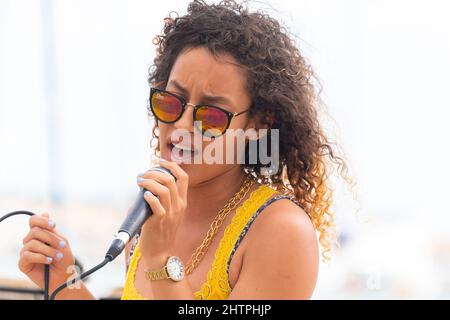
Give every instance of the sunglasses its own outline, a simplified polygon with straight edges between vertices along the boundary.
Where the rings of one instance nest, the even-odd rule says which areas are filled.
[[[212,137],[217,137],[225,133],[225,132],[229,127],[232,119],[250,110],[249,109],[239,112],[234,113],[213,105],[194,105],[185,101],[183,98],[165,90],[155,88],[151,88],[150,97],[150,109],[157,120],[166,123],[174,123],[180,119],[188,105],[194,107],[193,118],[195,127],[205,136]]]

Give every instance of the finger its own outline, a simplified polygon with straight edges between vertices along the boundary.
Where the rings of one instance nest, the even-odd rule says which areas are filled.
[[[51,230],[55,228],[56,224],[56,223],[47,216],[39,215],[33,215],[29,220],[29,224],[30,228],[37,227],[43,228],[44,229]]]
[[[148,179],[152,179],[167,187],[169,190],[171,194],[171,199],[173,200],[178,199],[178,187],[175,180],[170,174],[166,174],[158,171],[148,171],[143,174],[137,177],[140,178]]]
[[[141,178],[140,181],[138,178],[138,185],[149,191],[158,198],[162,205],[166,210],[168,212],[170,212],[171,208],[171,198],[170,191],[167,187],[152,179],[145,179]]]
[[[29,265],[34,264],[51,264],[53,261],[53,259],[44,255],[40,253],[36,253],[29,251],[26,251],[22,252],[21,257],[19,263],[19,267],[21,270],[26,269]]]
[[[165,216],[167,211],[166,211],[161,203],[157,197],[153,195],[150,191],[146,191],[144,194],[144,198],[146,201],[150,206],[152,210],[153,214],[160,218],[161,218]]]
[[[60,233],[59,234],[58,230],[54,229],[53,231],[52,229],[52,233],[53,233],[58,237],[64,241],[65,241],[66,246],[70,245],[69,244],[66,237]]]
[[[170,162],[164,159],[160,158],[159,160],[159,164],[163,167],[171,171],[172,174],[176,177],[178,186],[179,186],[179,193],[181,197],[185,198],[187,193],[188,183],[189,178],[187,173],[176,163],[174,162]]]
[[[63,253],[38,240],[34,239],[25,244],[25,245],[22,250],[22,252],[24,252],[29,251],[34,253],[38,253],[57,261],[61,260],[63,257]]]
[[[24,245],[34,239],[48,244],[52,247],[60,250],[65,248],[66,247],[66,243],[65,239],[62,238],[53,232],[48,231],[44,229],[42,229],[38,227],[33,227],[33,229],[27,234],[23,240]]]

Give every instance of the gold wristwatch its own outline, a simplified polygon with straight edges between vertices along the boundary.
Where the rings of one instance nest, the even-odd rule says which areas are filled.
[[[163,268],[155,270],[145,270],[145,275],[147,279],[151,281],[156,280],[171,279],[174,281],[181,281],[184,277],[185,273],[183,264],[180,258],[176,256],[170,256],[168,259],[166,264]]]

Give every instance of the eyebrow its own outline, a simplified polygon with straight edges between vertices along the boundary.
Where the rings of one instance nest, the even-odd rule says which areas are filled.
[[[215,103],[216,102],[221,103],[221,102],[225,104],[230,107],[232,105],[231,101],[227,98],[223,96],[222,96],[203,95],[202,98],[203,101],[207,101]],[[179,83],[175,80],[170,80],[168,84],[173,86],[183,94],[187,95],[187,90]]]

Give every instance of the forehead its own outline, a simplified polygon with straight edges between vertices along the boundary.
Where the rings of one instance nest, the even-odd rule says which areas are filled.
[[[177,82],[182,84],[186,88],[191,91],[196,89],[214,94],[245,94],[246,76],[244,70],[232,56],[225,53],[221,54],[217,57],[210,53],[208,49],[203,47],[196,47],[187,49],[181,52],[177,58],[172,68],[169,79],[176,79]]]

